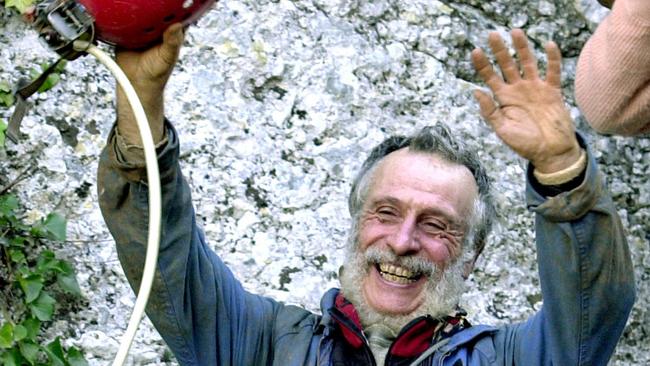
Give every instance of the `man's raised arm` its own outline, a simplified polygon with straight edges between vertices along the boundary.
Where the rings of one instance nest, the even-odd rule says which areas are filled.
[[[561,56],[558,46],[550,41],[546,46],[548,65],[545,80],[539,76],[537,62],[528,45],[526,36],[522,30],[512,30],[512,40],[520,62],[519,68],[498,33],[489,34],[489,44],[503,75],[498,75],[481,49],[473,50],[472,57],[475,68],[492,92],[492,96],[482,91],[475,92],[483,117],[506,145],[529,161],[527,199],[529,208],[536,213],[536,240],[539,270],[544,304],[542,310],[525,323],[505,327],[496,340],[502,344],[500,356],[505,364],[530,365],[606,365],[622,332],[634,300],[634,281],[631,260],[621,223],[597,166],[586,144],[575,132],[572,120],[562,98],[560,79]]]
[[[117,60],[133,84],[142,102],[153,131],[160,174],[162,203],[160,247],[153,287],[147,308],[147,314],[181,365],[250,365],[267,364],[273,353],[270,349],[274,339],[275,315],[284,308],[275,301],[247,293],[228,268],[206,243],[203,233],[197,225],[189,185],[182,175],[179,163],[179,138],[171,123],[164,119],[163,90],[177,59],[183,36],[181,27],[176,25],[165,31],[163,43],[145,51],[123,51],[117,53]],[[132,288],[137,289],[141,280],[145,256],[148,230],[148,191],[143,152],[134,118],[123,95],[118,92],[118,121],[101,156],[98,172],[99,204],[106,223],[116,243],[118,256]],[[304,312],[293,311],[298,319]]]

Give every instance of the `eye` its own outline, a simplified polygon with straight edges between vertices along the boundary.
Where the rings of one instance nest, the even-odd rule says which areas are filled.
[[[394,221],[399,217],[399,213],[398,212],[395,208],[388,206],[382,206],[382,207],[377,208],[376,213],[380,221],[384,222],[387,221]]]
[[[442,232],[446,232],[447,230],[447,225],[443,222],[439,220],[435,219],[425,219],[427,220],[423,220],[420,224],[423,229],[424,230],[428,233],[433,234],[438,234]]]

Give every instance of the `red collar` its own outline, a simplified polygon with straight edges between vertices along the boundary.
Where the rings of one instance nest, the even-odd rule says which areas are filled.
[[[410,358],[418,356],[429,348],[439,333],[444,336],[449,336],[459,330],[470,325],[464,318],[464,312],[457,313],[440,319],[435,319],[430,316],[422,316],[415,319],[409,323],[402,329],[390,348],[389,353],[394,356],[402,358]],[[344,338],[348,344],[355,348],[359,348],[366,343],[359,316],[353,304],[346,300],[340,292],[335,299],[335,307],[336,311],[331,312],[333,316],[340,328]]]

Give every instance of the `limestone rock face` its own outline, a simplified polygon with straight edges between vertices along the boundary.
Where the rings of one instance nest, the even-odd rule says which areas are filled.
[[[224,0],[188,31],[181,58],[166,92],[167,115],[181,133],[183,170],[191,185],[198,218],[213,248],[233,270],[248,290],[317,311],[321,293],[336,284],[350,222],[346,202],[351,179],[371,147],[392,133],[408,133],[432,123],[448,123],[456,134],[477,148],[494,181],[499,213],[498,223],[471,279],[463,304],[474,323],[500,324],[524,320],[543,305],[536,268],[532,216],[526,209],[524,199],[525,163],[499,141],[479,116],[471,91],[481,85],[470,66],[469,53],[475,46],[485,47],[488,30],[497,30],[505,36],[510,27],[524,27],[541,60],[545,41],[553,39],[562,47],[565,95],[578,129],[591,142],[627,230],[637,278],[638,300],[611,365],[650,365],[650,275],[650,181],[650,140],[599,136],[591,130],[575,106],[572,87],[577,54],[599,20],[607,13],[595,0],[404,0]],[[30,166],[28,176],[13,188],[27,206],[27,217],[36,220],[56,208],[69,219],[69,241],[57,248],[58,255],[74,262],[89,306],[53,325],[52,334],[71,334],[67,342],[83,349],[92,365],[106,364],[115,352],[135,300],[120,268],[111,238],[98,211],[95,184],[96,161],[114,118],[114,81],[105,68],[88,56],[69,63],[58,86],[34,98],[35,106],[25,119],[22,131],[29,136],[18,145],[10,144],[0,154],[0,187],[9,182]],[[17,16],[0,7],[0,79],[14,83],[42,63],[56,59]],[[139,332],[130,362],[139,365],[177,364],[152,326],[146,320]],[[7,122],[12,109],[2,109],[0,117]]]

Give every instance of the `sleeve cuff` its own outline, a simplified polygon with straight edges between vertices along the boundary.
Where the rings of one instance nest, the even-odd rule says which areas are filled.
[[[145,161],[144,148],[141,146],[128,143],[124,137],[120,134],[119,129],[115,127],[114,129],[115,139],[115,145],[117,150],[124,161],[127,161],[134,165],[138,166],[145,167]],[[155,146],[157,152],[161,146],[167,145],[168,139],[168,134],[166,126],[163,131],[163,138]],[[165,125],[169,122],[165,121]]]
[[[115,124],[108,137],[107,147],[111,166],[116,169],[129,181],[146,183],[147,179],[146,166],[144,155],[144,149],[140,146],[129,144],[126,141],[119,133]],[[164,180],[165,174],[173,168],[178,160],[179,152],[179,145],[177,133],[169,121],[165,119],[165,126],[163,138],[156,146],[156,151],[161,180]]]
[[[545,186],[538,182],[533,173],[533,168],[529,163],[527,174],[527,196],[528,208],[535,212],[544,216],[551,221],[571,221],[581,217],[594,207],[603,194],[604,188],[602,176],[598,169],[597,164],[583,137],[577,133],[578,143],[587,153],[587,166],[579,176],[566,183],[556,186]]]

